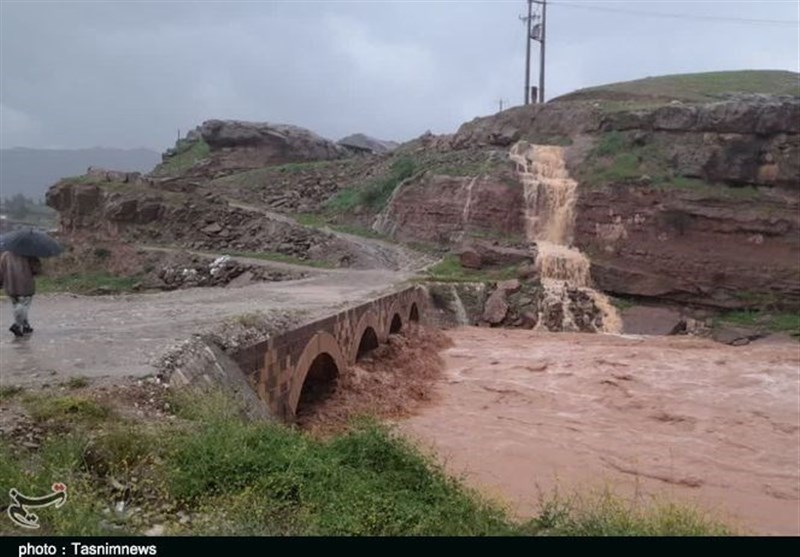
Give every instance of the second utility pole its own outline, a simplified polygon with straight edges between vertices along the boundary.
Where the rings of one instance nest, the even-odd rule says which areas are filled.
[[[546,0],[541,0],[542,8],[542,14],[540,38],[540,58],[539,91],[538,89],[540,103],[545,103],[545,54],[546,32],[546,8],[547,4]],[[528,46],[530,50],[530,40]],[[529,11],[530,9],[530,2],[529,4]]]
[[[531,43],[531,33],[532,29],[531,25],[532,19],[532,6],[533,0],[528,0],[528,14],[526,20],[527,29],[526,30],[526,51],[524,97],[524,104],[527,105],[530,101],[530,65]]]

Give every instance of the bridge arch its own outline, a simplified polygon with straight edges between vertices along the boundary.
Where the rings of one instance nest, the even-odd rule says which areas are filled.
[[[360,319],[354,330],[354,334],[349,353],[349,360],[351,363],[356,361],[367,352],[378,347],[378,345],[386,340],[386,335],[382,333],[376,313],[370,310],[365,313]]]
[[[401,332],[403,325],[403,321],[399,311],[395,311],[390,314],[390,318],[388,332],[390,334],[397,334]]]
[[[418,305],[415,300],[411,305],[408,321],[413,322],[419,323],[420,319],[419,309]]]
[[[306,394],[311,396],[324,395],[326,390],[332,391],[336,378],[345,369],[347,362],[336,339],[328,332],[320,331],[307,343],[294,368],[295,372],[292,380],[287,403],[286,414],[292,418],[296,415],[306,383],[311,381],[306,389]]]

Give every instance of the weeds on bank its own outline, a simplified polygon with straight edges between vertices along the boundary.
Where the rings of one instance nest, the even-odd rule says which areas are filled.
[[[34,397],[25,402],[32,416],[44,427],[59,416],[68,418],[71,427],[45,437],[38,451],[25,450],[5,440],[0,442],[0,489],[16,488],[27,494],[48,493],[51,484],[59,480],[68,486],[69,499],[63,507],[37,510],[42,526],[34,535],[91,535],[141,533],[156,523],[165,525],[167,534],[202,535],[635,535],[699,535],[731,533],[729,529],[691,509],[675,506],[653,509],[626,506],[623,501],[608,496],[600,500],[556,497],[545,502],[537,518],[523,523],[511,519],[500,505],[487,500],[446,473],[438,463],[384,426],[369,420],[358,421],[344,434],[323,440],[277,423],[246,423],[239,418],[238,409],[222,395],[192,396],[184,394],[169,398],[176,415],[171,420],[150,424],[111,420],[108,412],[79,397]],[[0,534],[19,533],[9,520],[0,521]],[[140,509],[139,513],[120,512],[115,508],[122,500],[126,509]],[[180,514],[192,516],[190,522],[176,519]]]
[[[515,278],[518,270],[517,266],[511,266],[499,269],[477,270],[465,268],[461,265],[458,255],[448,254],[440,262],[430,268],[427,273],[427,279],[432,281],[443,282],[488,282]]]
[[[364,206],[378,212],[385,206],[395,189],[405,180],[411,177],[415,172],[416,164],[413,158],[406,156],[401,156],[392,163],[388,175],[372,181],[360,188],[350,188],[342,190],[326,203],[326,210],[335,213],[349,212],[360,206]]]
[[[735,531],[707,513],[691,506],[663,500],[645,504],[640,500],[623,498],[606,489],[600,491],[562,495],[558,491],[542,499],[540,514],[527,525],[531,532],[538,535],[563,536],[720,536],[734,535]]]
[[[140,276],[116,276],[103,272],[76,274],[61,276],[42,276],[37,279],[37,291],[41,293],[68,292],[79,294],[114,294],[134,291],[137,284],[142,280]]]
[[[800,313],[776,313],[767,311],[747,310],[741,310],[724,313],[715,319],[715,326],[731,325],[749,328],[760,329],[777,333],[786,333],[800,339]]]

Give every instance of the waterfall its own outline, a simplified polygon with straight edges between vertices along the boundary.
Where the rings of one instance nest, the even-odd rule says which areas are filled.
[[[462,229],[466,232],[467,229],[469,216],[472,203],[472,194],[474,186],[477,180],[478,180],[478,176],[473,177],[466,187],[466,199],[464,207],[462,213]]]
[[[458,326],[465,326],[470,324],[465,307],[458,293],[458,291],[455,285],[451,285],[451,291],[453,295],[453,309],[457,322]]]
[[[521,141],[512,146],[509,157],[515,164],[524,188],[526,232],[528,241],[537,245],[538,252],[536,263],[545,291],[543,307],[549,304],[561,304],[564,316],[562,326],[563,330],[575,330],[576,326],[568,309],[569,302],[567,288],[578,288],[590,295],[603,316],[602,332],[616,333],[621,330],[621,321],[615,309],[605,295],[592,289],[589,258],[572,245],[574,232],[574,212],[577,196],[577,182],[570,177],[564,159],[564,148],[557,146],[534,145]],[[540,314],[539,327],[543,323]]]

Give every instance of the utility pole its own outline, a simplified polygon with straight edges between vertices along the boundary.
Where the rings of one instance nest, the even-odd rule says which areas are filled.
[[[527,17],[520,17],[521,20],[526,22],[526,50],[525,73],[524,96],[524,104],[527,105],[530,101],[530,65],[531,43],[531,38],[532,8],[533,0],[527,0],[528,6],[528,12]]]
[[[543,103],[545,98],[545,60],[546,14],[547,0],[527,0],[528,4],[528,17],[520,16],[520,20],[525,21],[527,26],[526,33],[526,51],[525,74],[525,91],[524,100],[526,105],[532,102],[539,102]],[[539,85],[537,90],[538,98],[531,98],[530,75],[530,54],[532,40],[540,43]],[[541,14],[533,14],[532,7],[534,3],[541,6]],[[541,22],[534,25],[531,23],[536,19],[541,19]]]
[[[539,102],[544,104],[545,100],[545,55],[546,33],[546,13],[547,1],[545,0],[541,0],[542,10],[542,16],[540,40],[540,51],[539,96]]]
[[[505,99],[501,98],[497,100],[497,101],[499,105],[499,112],[501,112],[503,111],[504,103],[508,102]]]

